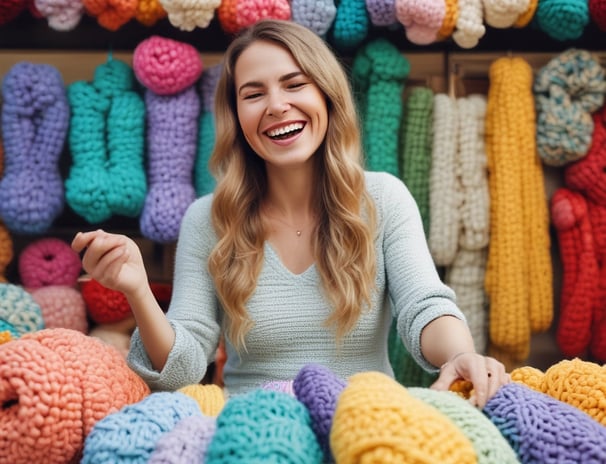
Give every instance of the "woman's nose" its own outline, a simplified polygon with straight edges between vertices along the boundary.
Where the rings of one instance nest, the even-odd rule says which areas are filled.
[[[282,92],[271,92],[269,95],[267,111],[268,115],[273,115],[275,116],[280,115],[287,111],[290,107],[286,94],[285,96]]]

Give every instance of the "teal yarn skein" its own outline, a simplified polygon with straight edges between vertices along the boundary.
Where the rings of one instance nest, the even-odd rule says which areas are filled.
[[[540,0],[538,4],[536,12],[533,21],[540,29],[552,38],[561,41],[574,40],[579,38],[583,33],[590,20],[588,0]]]
[[[365,0],[341,0],[337,3],[336,12],[332,26],[328,33],[329,41],[333,44],[335,48],[341,51],[351,51],[361,44],[367,36],[370,24],[370,20],[367,12]]]

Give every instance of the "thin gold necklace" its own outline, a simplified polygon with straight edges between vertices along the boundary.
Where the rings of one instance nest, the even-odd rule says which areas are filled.
[[[290,229],[294,229],[297,236],[297,237],[301,237],[303,232],[311,223],[315,221],[315,217],[312,217],[311,220],[302,227],[295,227],[291,224],[279,217],[269,213],[267,206],[265,209],[265,214],[268,218],[273,219],[281,223],[286,226]]]

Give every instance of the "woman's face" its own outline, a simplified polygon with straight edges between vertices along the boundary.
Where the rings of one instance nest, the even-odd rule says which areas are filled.
[[[280,46],[268,41],[257,41],[252,44],[241,54],[236,63],[234,72],[238,119],[244,135],[251,148],[267,163],[277,167],[291,167],[309,161],[325,138],[328,122],[328,112],[325,97],[316,84],[304,74],[288,51]]]

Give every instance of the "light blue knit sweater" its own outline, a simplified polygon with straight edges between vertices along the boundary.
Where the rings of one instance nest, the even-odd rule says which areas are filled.
[[[441,282],[429,254],[418,209],[412,196],[402,182],[390,174],[366,172],[367,189],[376,202],[378,221],[376,244],[377,268],[376,291],[371,309],[363,314],[354,330],[337,347],[333,330],[323,325],[331,310],[320,290],[319,274],[314,264],[298,276],[286,269],[269,243],[264,246],[264,263],[256,289],[246,307],[255,325],[246,337],[247,350],[238,354],[230,343],[226,342],[227,360],[224,370],[225,385],[231,394],[243,393],[271,380],[292,380],[304,364],[311,363],[323,364],[344,379],[359,371],[375,370],[394,376],[388,359],[387,340],[392,314],[398,317],[398,329],[409,352],[426,370],[436,369],[423,358],[420,348],[420,334],[426,324],[441,315],[452,315],[464,320],[462,312],[456,307],[454,292]],[[211,194],[197,199],[189,208],[183,219],[176,252],[173,294],[167,315],[176,332],[176,340],[162,372],[153,371],[137,330],[133,333],[128,359],[130,366],[155,390],[171,390],[200,381],[214,356],[221,330],[221,312],[206,263],[209,255],[217,240],[210,220]]]

